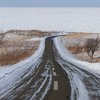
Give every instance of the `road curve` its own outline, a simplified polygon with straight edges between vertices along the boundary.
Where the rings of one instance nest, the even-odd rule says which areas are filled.
[[[71,63],[63,59],[59,53],[57,49],[57,47],[56,49],[54,44],[54,49],[55,53],[54,53],[56,61],[62,66],[63,70],[65,70],[68,75],[69,79],[70,79],[71,89],[71,97],[70,95],[71,100],[100,100],[100,75],[96,74],[94,74],[86,70],[82,69],[82,68]]]
[[[36,63],[30,66],[29,67],[29,68],[24,71],[21,76],[17,75],[16,74],[16,79],[15,83],[10,83],[5,85],[7,86],[4,87],[0,86],[0,100],[100,100],[100,76],[98,75],[94,75],[94,74],[82,69],[75,65],[66,61],[62,58],[54,44],[53,39],[55,37],[48,37],[46,40],[45,45],[45,49],[43,54],[41,58],[38,59]],[[2,84],[5,82],[5,79],[3,79]],[[17,80],[17,77],[19,77],[21,78]],[[10,80],[9,78],[8,82]],[[13,76],[12,77],[13,79]]]
[[[54,60],[52,44],[52,38],[50,37],[46,39],[45,45],[45,49],[42,57],[38,59],[38,61],[34,64],[30,66],[29,67],[29,68],[22,72],[25,72],[20,75],[22,76],[17,75],[13,77],[12,75],[12,78],[16,78],[15,82],[14,83],[12,82],[3,86],[0,86],[0,100],[44,100],[70,100],[70,94],[71,92],[70,83],[67,75],[60,65]],[[2,80],[2,84],[6,82],[7,82],[7,80],[6,81],[4,77]],[[7,77],[11,76],[16,70],[12,72],[7,76]],[[9,82],[10,80],[10,79],[8,80]],[[20,73],[20,70],[19,71]]]

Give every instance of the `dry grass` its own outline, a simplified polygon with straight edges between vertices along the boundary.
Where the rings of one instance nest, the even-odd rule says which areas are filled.
[[[1,52],[0,57],[0,64],[1,66],[5,65],[9,65],[14,64],[26,59],[27,58],[33,54],[34,54],[38,47],[39,43],[39,41],[35,42],[23,41],[16,41],[18,42],[14,42],[6,43],[6,42],[2,44],[1,48],[0,46],[1,50],[0,48]]]
[[[74,34],[70,34],[66,36],[63,36],[62,39],[64,38],[67,39],[75,39],[82,38],[86,36],[89,36],[95,34],[100,34],[100,33],[72,33]]]
[[[15,34],[15,31],[11,30],[12,31],[7,31],[9,32],[4,33],[5,35],[4,39],[2,43],[1,45],[0,43],[0,66],[11,65],[19,62],[26,59],[33,54],[34,54],[37,49],[39,45],[40,41],[26,41],[26,39],[29,39],[35,37],[33,34],[25,34],[24,31],[20,31],[19,30],[17,35],[17,31]],[[12,37],[7,37],[10,35]],[[23,34],[21,33],[23,32]]]
[[[100,57],[92,59],[90,59],[90,57],[85,53],[87,52],[82,52],[80,55],[80,53],[76,55],[77,54],[73,55],[78,59],[80,59],[80,60],[89,62],[94,63],[100,62]]]
[[[76,44],[72,46],[70,45],[66,48],[73,54],[78,54],[83,52],[84,50],[84,46],[81,46]]]
[[[34,37],[42,37],[48,35],[50,35],[52,33],[60,33],[56,31],[48,31],[32,30],[10,30],[2,34],[5,34],[5,36],[3,40],[2,44],[0,44],[0,66],[11,65],[19,62],[26,59],[33,54],[34,54],[37,49],[39,45],[40,41],[26,41],[26,39],[30,39]]]
[[[87,61],[92,63],[94,63],[94,62],[100,62],[100,57],[97,58],[94,58],[94,59],[90,59],[90,57],[88,56],[88,54],[85,52],[85,46],[84,43],[82,43],[82,41],[85,42],[83,41],[83,37],[85,39],[84,37],[93,35],[93,34],[100,34],[100,33],[74,33],[74,34],[70,34],[71,35],[63,36],[61,39],[62,41],[63,39],[68,39],[67,43],[65,43],[65,47],[69,52],[70,53],[78,59],[82,60],[82,61]],[[94,55],[94,57],[96,57],[97,55],[100,55],[100,52],[99,51],[97,51],[98,52],[98,54]],[[73,40],[74,42],[69,42]],[[82,41],[79,41],[79,39],[81,40],[82,39]],[[78,40],[78,43],[77,40]],[[74,41],[74,40],[76,40]],[[76,43],[75,42],[76,41]],[[98,36],[98,35],[97,35]]]
[[[27,35],[29,36],[42,37],[46,35],[50,35],[52,33],[60,33],[60,31],[47,31],[33,30],[10,30],[6,32],[3,34],[15,33],[21,35],[25,35],[25,33],[29,33]]]

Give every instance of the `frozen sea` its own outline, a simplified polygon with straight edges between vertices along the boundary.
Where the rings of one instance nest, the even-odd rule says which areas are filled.
[[[100,33],[100,8],[0,8],[0,31],[15,30],[34,30],[51,31],[57,31],[74,32],[89,32]]]

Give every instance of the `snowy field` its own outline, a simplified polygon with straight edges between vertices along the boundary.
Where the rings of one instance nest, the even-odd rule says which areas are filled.
[[[0,31],[15,30],[34,30],[34,29],[46,31],[58,31],[75,32],[88,32],[99,33],[100,31],[100,12],[99,14],[100,8],[0,8]]]

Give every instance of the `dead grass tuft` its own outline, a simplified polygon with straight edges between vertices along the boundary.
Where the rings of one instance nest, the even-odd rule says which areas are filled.
[[[69,46],[66,48],[70,51],[71,51],[72,54],[76,54],[84,52],[84,46],[82,46],[75,44],[77,45]]]

